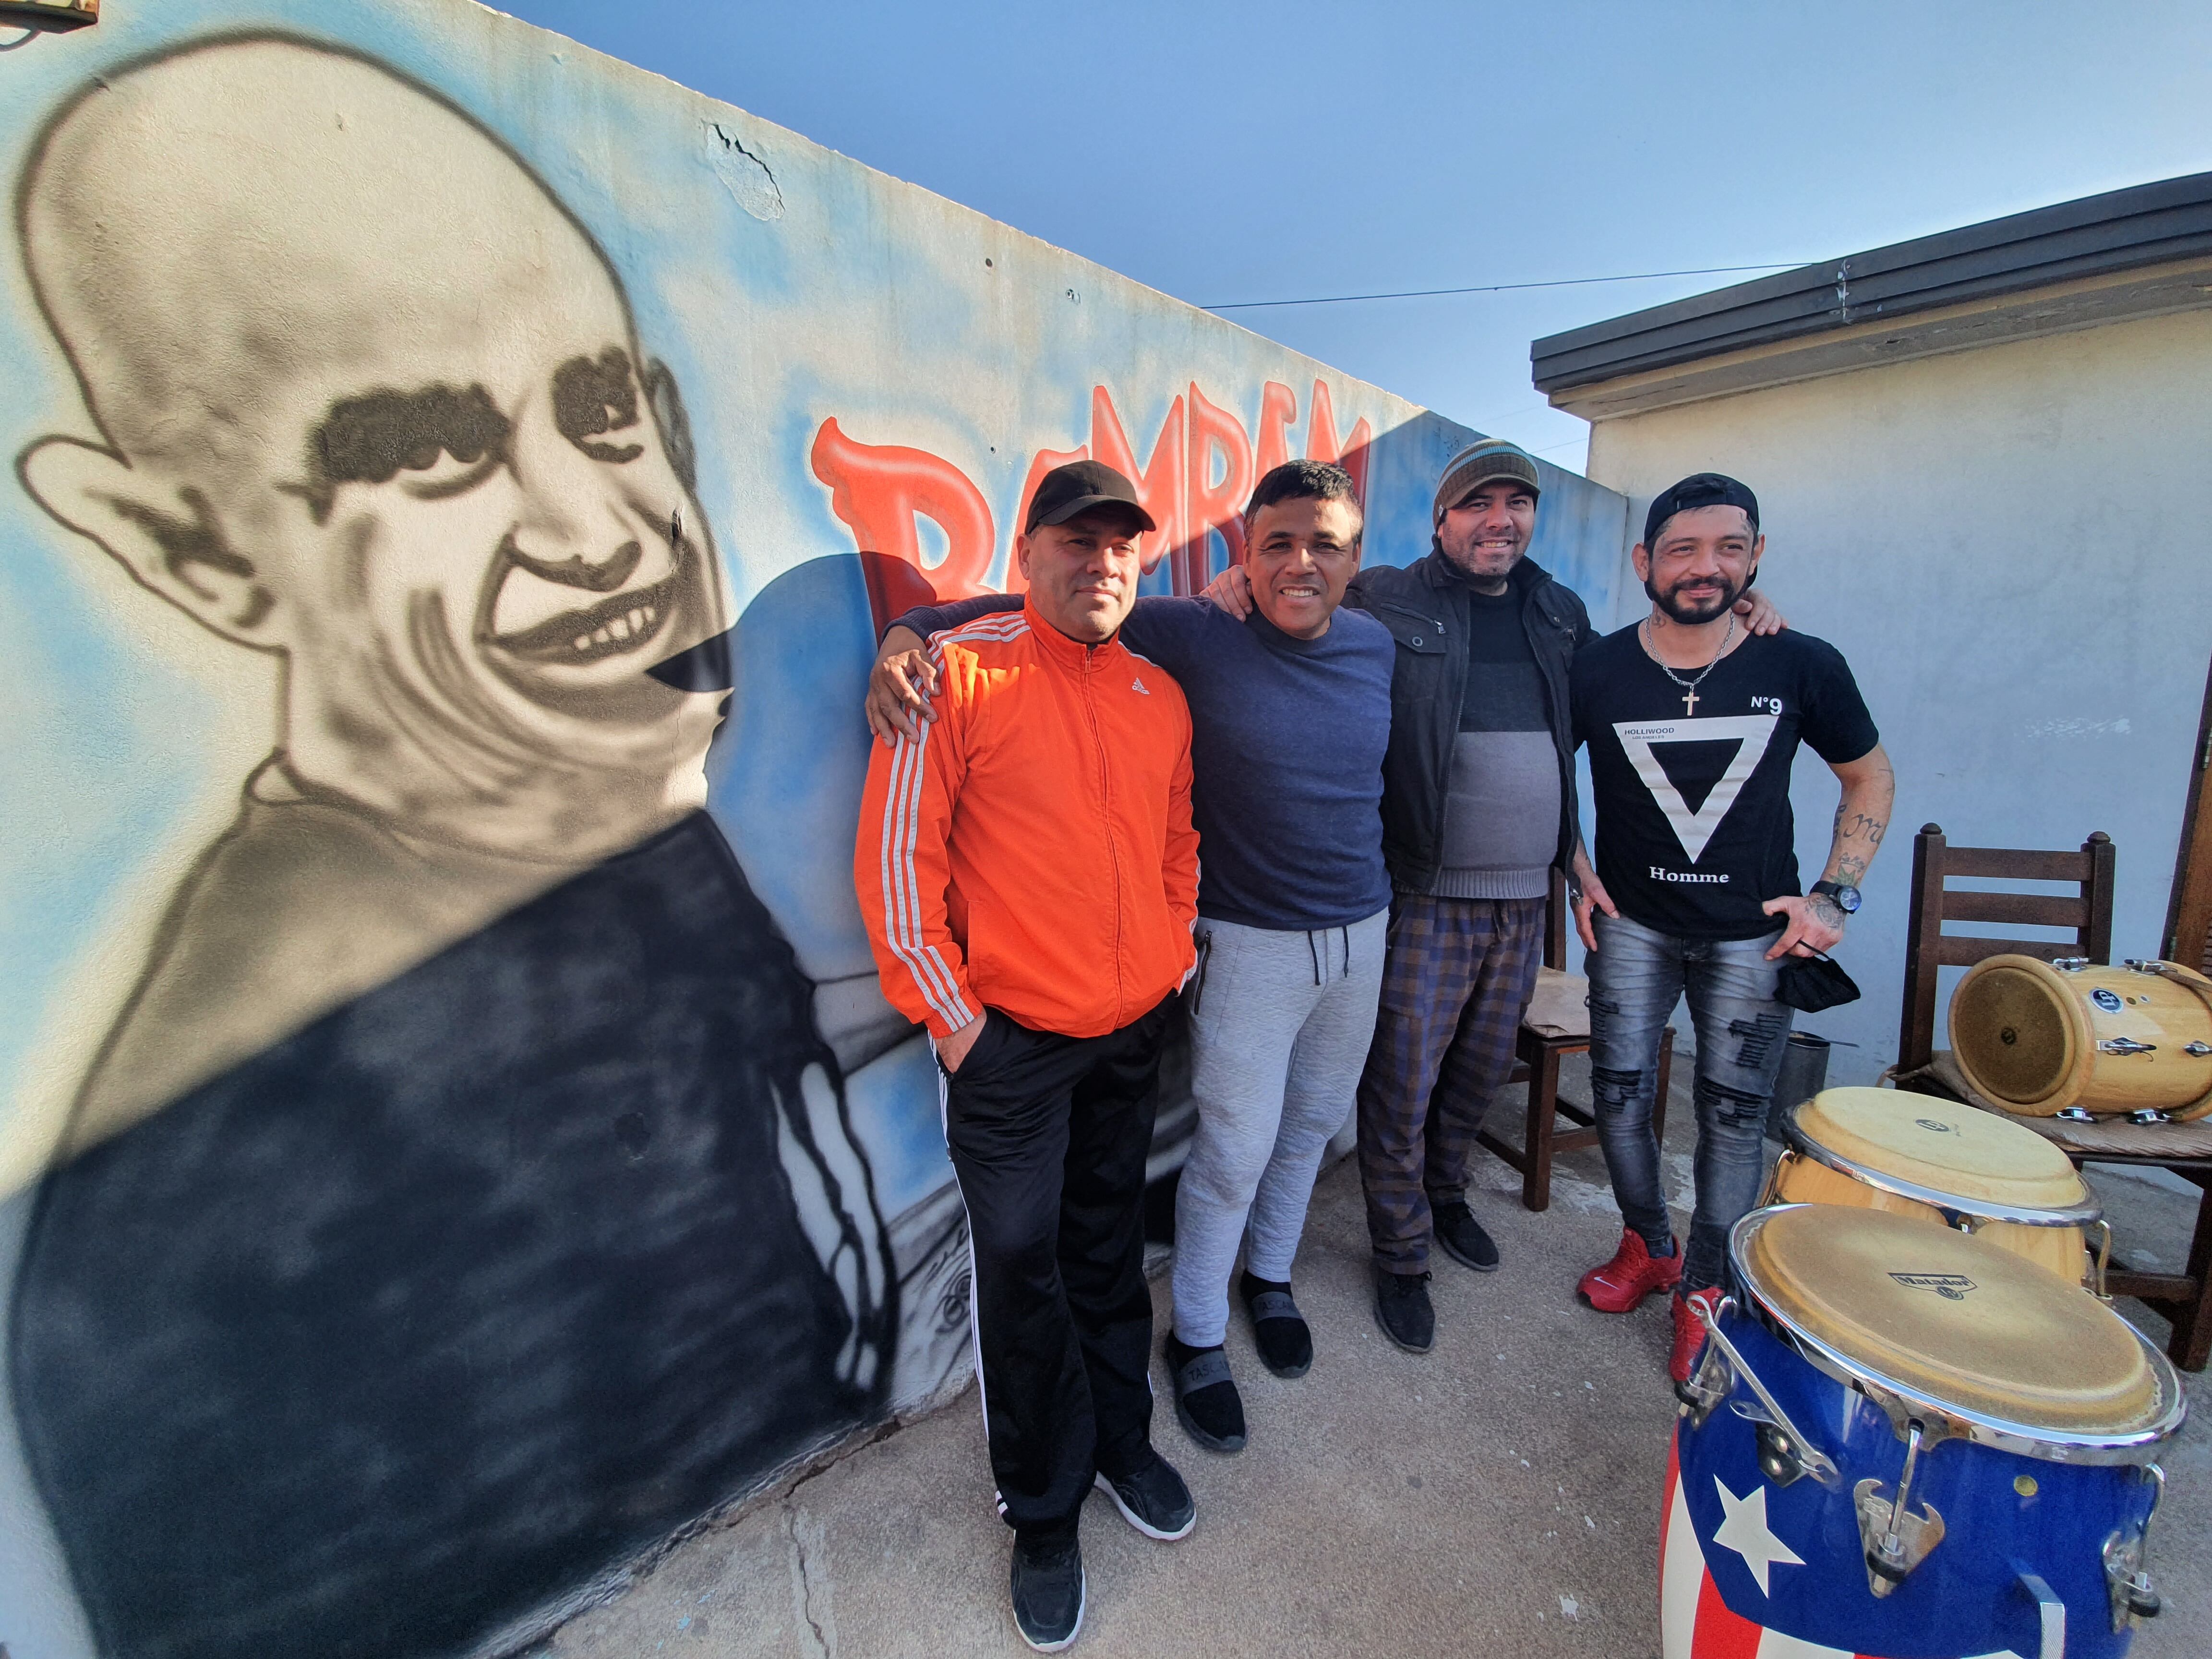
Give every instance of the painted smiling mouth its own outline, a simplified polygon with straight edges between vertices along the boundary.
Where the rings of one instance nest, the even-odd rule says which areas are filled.
[[[592,607],[562,613],[526,629],[491,637],[490,642],[510,655],[539,663],[585,665],[641,649],[658,635],[674,610],[677,578],[671,577],[647,587],[618,593]]]

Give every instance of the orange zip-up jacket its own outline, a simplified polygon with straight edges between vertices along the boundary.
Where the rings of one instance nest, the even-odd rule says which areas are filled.
[[[855,849],[855,883],[887,999],[942,1038],[994,1006],[1030,1028],[1079,1037],[1102,1036],[1134,1021],[1177,988],[1193,966],[1199,863],[1191,813],[1190,717],[1181,687],[1165,672],[1115,641],[1090,647],[1060,633],[1029,607],[933,635],[929,654],[940,671],[936,717],[919,738],[873,745]]]

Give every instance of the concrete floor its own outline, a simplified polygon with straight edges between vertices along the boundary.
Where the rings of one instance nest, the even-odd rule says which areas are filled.
[[[1668,1316],[1656,1299],[1626,1320],[1592,1313],[1571,1296],[1579,1273],[1611,1253],[1620,1227],[1594,1151],[1559,1160],[1553,1208],[1539,1216],[1520,1207],[1516,1176],[1486,1157],[1474,1202],[1501,1246],[1504,1270],[1479,1277],[1443,1259],[1437,1266],[1437,1346],[1425,1358],[1398,1352],[1373,1325],[1358,1174],[1348,1160],[1322,1177],[1299,1265],[1298,1295],[1316,1332],[1315,1369],[1293,1382],[1271,1377],[1235,1324],[1229,1341],[1253,1435],[1243,1455],[1218,1457],[1195,1448],[1175,1421],[1157,1363],[1155,1443],[1185,1473],[1200,1506],[1198,1530],[1179,1545],[1146,1541],[1094,1493],[1083,1523],[1091,1600],[1078,1652],[1115,1656],[1580,1656],[1645,1659],[1659,1654],[1656,1560],[1666,1447],[1675,1412],[1663,1371]],[[858,1658],[1024,1654],[1006,1611],[1009,1534],[995,1516],[973,1389],[957,1401],[691,1537],[617,1598],[574,1617],[536,1652],[548,1659],[838,1655]],[[2212,1419],[2199,1417],[2164,1460],[2170,1491],[2153,1536],[2152,1565],[2169,1611],[2136,1638],[2140,1659],[2177,1659],[2212,1650]],[[2139,1261],[2179,1263],[2186,1251],[2191,1200],[2141,1181],[2094,1171],[2125,1251]],[[1667,1149],[1675,1197],[1688,1200],[1691,1115],[1679,1097]],[[2164,1325],[2137,1304],[2120,1308],[2162,1341]],[[1169,1290],[1155,1279],[1156,1320],[1165,1329]],[[2203,1379],[2190,1379],[2194,1408],[2212,1409]]]

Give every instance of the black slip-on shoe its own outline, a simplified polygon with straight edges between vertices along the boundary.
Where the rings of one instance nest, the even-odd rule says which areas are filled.
[[[1304,1376],[1310,1369],[1314,1357],[1310,1329],[1286,1287],[1258,1279],[1248,1273],[1242,1279],[1239,1291],[1252,1321],[1255,1347],[1264,1364],[1273,1374],[1287,1379]]]
[[[1179,1473],[1163,1457],[1148,1448],[1150,1461],[1127,1475],[1111,1475],[1102,1470],[1096,1475],[1095,1485],[1105,1491],[1129,1524],[1146,1536],[1159,1541],[1174,1541],[1188,1536],[1195,1527],[1195,1502]]]
[[[1221,1348],[1192,1349],[1170,1333],[1165,1343],[1164,1355],[1170,1375],[1177,1419],[1192,1439],[1207,1450],[1227,1455],[1243,1450],[1247,1440],[1247,1427],[1240,1394],[1236,1386],[1224,1352]]]
[[[1073,1535],[1044,1540],[1025,1540],[1018,1533],[1012,1553],[1011,1587],[1012,1612],[1019,1635],[1032,1650],[1054,1653],[1072,1646],[1079,1631],[1087,1601],[1087,1585],[1078,1541]]]
[[[1435,1206],[1432,1211],[1434,1237],[1448,1255],[1473,1271],[1486,1273],[1497,1270],[1501,1261],[1496,1244],[1474,1216],[1468,1205],[1462,1200]]]
[[[1429,1352],[1434,1342],[1435,1316],[1426,1286],[1430,1275],[1425,1272],[1411,1274],[1395,1274],[1379,1267],[1376,1271],[1376,1290],[1374,1308],[1377,1322],[1388,1338],[1401,1349],[1416,1354]]]

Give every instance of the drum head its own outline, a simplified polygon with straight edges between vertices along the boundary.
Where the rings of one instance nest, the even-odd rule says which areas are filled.
[[[1739,1227],[1732,1240],[1735,1266],[1746,1288],[1785,1326],[1823,1346],[1850,1364],[1935,1401],[2032,1430],[2085,1435],[2124,1435],[2150,1428],[2170,1406],[2133,1329],[2094,1297],[1994,1244],[1909,1217],[1872,1210],[1810,1205],[1760,1211]]]
[[[1801,1135],[1844,1162],[1938,1192],[2017,1209],[2067,1209],[2091,1202],[2091,1194],[2067,1157],[2045,1138],[1972,1106],[1904,1091],[1862,1086],[1826,1090],[1797,1109],[1796,1122]]]
[[[2075,1026],[2075,1012],[2055,971],[2029,957],[1993,957],[1960,981],[1949,1006],[1948,1023],[1953,1049],[1976,1089],[2008,1106],[2036,1106],[2066,1089],[2083,1056]]]

